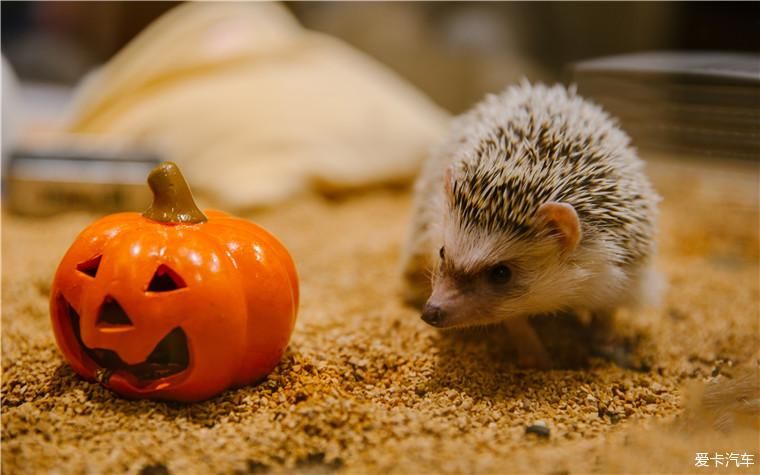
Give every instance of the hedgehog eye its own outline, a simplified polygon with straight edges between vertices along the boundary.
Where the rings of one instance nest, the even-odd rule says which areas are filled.
[[[442,246],[439,250],[439,255],[442,260],[444,259],[445,253],[444,247]]]
[[[487,277],[490,283],[496,285],[503,285],[507,283],[511,280],[512,275],[512,271],[507,265],[503,264],[499,264],[492,267],[487,271]]]

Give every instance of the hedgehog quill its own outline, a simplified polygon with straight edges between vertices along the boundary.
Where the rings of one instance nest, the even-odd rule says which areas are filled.
[[[514,339],[520,366],[547,367],[551,362],[527,317],[570,310],[581,316],[608,319],[617,308],[653,304],[657,299],[661,280],[650,265],[654,254],[658,198],[628,137],[602,109],[562,86],[549,87],[525,82],[489,97],[453,121],[450,132],[425,165],[416,185],[413,218],[402,261],[406,301],[422,307],[422,319],[433,327],[450,328],[503,323]]]

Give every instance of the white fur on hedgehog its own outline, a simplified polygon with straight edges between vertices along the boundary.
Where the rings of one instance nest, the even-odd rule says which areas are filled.
[[[430,294],[430,273],[435,273],[439,249],[445,242],[447,255],[457,260],[460,266],[476,266],[493,255],[509,255],[526,262],[530,272],[530,294],[498,310],[504,313],[531,314],[563,310],[608,311],[622,305],[650,303],[656,295],[657,280],[649,268],[653,253],[658,197],[643,171],[643,166],[622,129],[600,108],[559,85],[551,87],[524,82],[497,95],[491,95],[452,122],[448,136],[427,161],[415,187],[414,215],[403,259],[406,299],[420,304]],[[535,216],[539,206],[548,201],[571,203],[581,221],[582,237],[579,247],[568,260],[541,259],[550,252],[551,237]],[[443,181],[448,167],[450,176],[448,188]]]

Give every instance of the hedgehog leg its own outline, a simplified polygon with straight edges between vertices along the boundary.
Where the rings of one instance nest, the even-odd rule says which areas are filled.
[[[408,237],[401,263],[402,273],[402,298],[410,306],[421,309],[432,292],[431,284],[432,270],[433,264],[430,257],[432,244],[430,242],[428,230],[419,223],[413,223],[414,228]]]
[[[427,300],[431,293],[431,283],[430,274],[427,268],[427,260],[423,261],[417,256],[413,256],[410,260],[406,262],[403,270],[402,297],[405,302],[409,305],[416,308],[422,308]]]
[[[527,368],[547,369],[551,367],[551,359],[530,323],[527,317],[518,317],[505,320],[504,324],[509,332],[516,347],[518,359],[518,367]]]
[[[593,348],[605,348],[614,344],[616,338],[615,333],[616,309],[597,309],[591,314],[591,318],[587,326],[586,326],[590,333],[590,342]]]
[[[431,235],[429,211],[420,200],[416,200],[410,229],[403,250],[401,262],[402,284],[402,297],[408,305],[421,309],[432,292],[431,283],[433,264],[431,257],[433,244]]]

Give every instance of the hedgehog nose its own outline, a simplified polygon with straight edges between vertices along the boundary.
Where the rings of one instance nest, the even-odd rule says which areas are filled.
[[[439,307],[431,304],[426,304],[423,309],[421,319],[427,323],[433,326],[438,326],[442,324],[445,316],[445,312]]]

